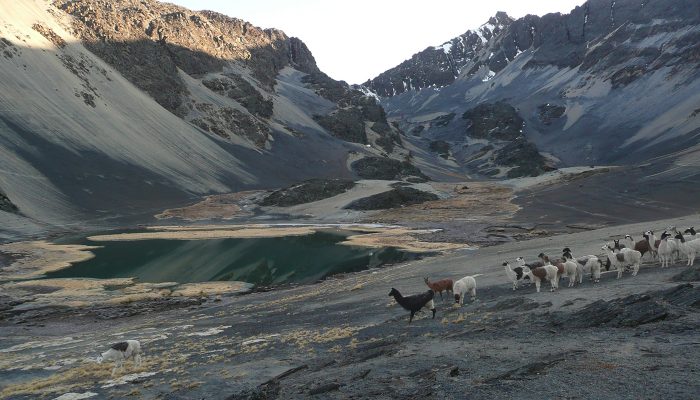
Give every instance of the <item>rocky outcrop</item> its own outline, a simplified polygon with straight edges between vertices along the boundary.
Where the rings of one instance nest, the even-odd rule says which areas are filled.
[[[423,203],[427,201],[432,201],[440,199],[437,195],[410,187],[399,186],[389,191],[356,200],[345,207],[346,209],[359,210],[377,210],[394,208]]]
[[[430,142],[429,149],[445,159],[449,158],[450,149],[451,147],[449,143],[443,140],[438,140]]]
[[[3,211],[13,213],[18,213],[18,209],[16,205],[12,203],[10,199],[0,190],[0,211]]]
[[[506,174],[506,178],[514,178],[532,176],[537,176],[546,171],[551,170],[546,164],[544,157],[538,151],[536,147],[523,136],[521,135],[508,143],[494,153],[494,164],[501,166],[511,167]]]
[[[202,82],[210,90],[237,101],[253,115],[263,119],[272,116],[273,104],[269,96],[263,94],[239,74],[228,72],[216,77],[206,78],[207,74],[223,72],[225,66],[235,63],[249,69],[260,87],[272,90],[277,75],[284,66],[291,65],[309,73],[318,71],[312,55],[299,39],[287,37],[283,32],[273,29],[260,29],[247,22],[210,11],[197,12],[158,1],[121,0],[114,2],[95,0],[57,0],[52,4],[74,17],[72,27],[75,35],[82,39],[85,46],[115,68],[135,85],[147,93],[166,109],[200,127],[221,137],[229,137],[240,133],[247,138],[251,137],[251,129],[232,129],[235,125],[254,126],[260,124],[244,114],[229,107],[203,106],[191,100],[187,86],[180,75],[181,71]],[[266,142],[260,139],[260,132],[268,132],[269,128],[256,127],[253,142],[260,147]],[[51,32],[41,29],[42,34],[52,39]]]
[[[700,49],[697,32],[689,29],[675,41],[674,46],[665,46],[662,51],[652,41],[644,42],[645,38],[679,30],[684,27],[697,25],[700,20],[700,9],[694,0],[675,0],[664,2],[651,2],[647,0],[591,0],[575,8],[568,14],[548,14],[541,17],[529,15],[514,21],[504,13],[498,13],[478,29],[456,37],[440,46],[430,47],[414,55],[408,60],[363,84],[381,97],[391,97],[407,91],[449,85],[461,74],[474,75],[483,69],[496,73],[502,70],[523,52],[529,50],[534,54],[524,68],[536,68],[541,66],[578,67],[582,70],[596,73],[613,71],[617,76],[613,85],[662,67],[697,61]],[[615,67],[634,60],[635,67]]]
[[[446,174],[477,174],[495,177],[529,176],[553,167],[606,164],[636,164],[661,155],[672,155],[697,144],[698,114],[693,113],[698,101],[700,46],[700,8],[694,0],[670,0],[663,2],[640,0],[590,0],[566,14],[530,15],[514,20],[501,13],[480,28],[415,54],[412,58],[366,82],[362,89],[378,95],[392,122],[398,122],[407,133],[405,140],[419,149],[415,154],[421,161]],[[450,162],[446,163],[435,156],[437,146],[443,142],[451,146]],[[464,118],[449,121],[447,115],[464,113]],[[515,157],[526,163],[536,160],[534,165],[520,165]]]
[[[265,97],[248,82],[239,75],[228,73],[219,78],[206,79],[202,81],[203,85],[215,92],[233,99],[245,107],[250,113],[263,118],[268,118],[272,116],[273,110],[273,103],[271,99]]]
[[[474,108],[467,111],[463,114],[463,119],[468,120],[468,135],[477,138],[484,139],[507,140],[512,140],[522,135],[524,121],[518,114],[513,106],[503,102],[481,104]]]
[[[554,120],[559,118],[564,115],[566,111],[566,107],[554,104],[547,103],[539,106],[538,108],[539,118],[542,123],[546,125],[550,125]]]
[[[700,290],[689,284],[683,284],[667,290],[633,295],[608,301],[598,300],[586,306],[574,313],[554,313],[551,318],[554,325],[572,328],[597,327],[603,326],[616,327],[633,327],[676,317],[678,311],[686,309],[697,309],[700,305]]]
[[[338,179],[313,179],[285,188],[274,191],[261,200],[259,204],[262,206],[268,206],[287,207],[295,205],[308,203],[332,197],[345,192],[355,186],[354,182],[350,180]]]
[[[267,141],[270,130],[269,126],[237,109],[229,107],[218,107],[208,103],[195,103],[194,108],[199,115],[191,119],[190,122],[206,132],[210,132],[222,138],[228,139],[234,136],[241,136],[247,139],[257,146],[262,148]]]
[[[539,175],[547,169],[544,157],[539,153],[535,145],[528,141],[523,134],[524,121],[515,108],[504,102],[482,104],[465,112],[462,117],[468,122],[467,136],[479,139],[487,139],[493,143],[488,150],[495,149],[491,162],[496,167],[501,166],[510,167],[505,177],[512,178]],[[497,170],[492,170],[494,174]]]
[[[204,107],[194,99],[180,74],[184,73],[199,81],[211,91],[234,100],[261,121],[273,116],[272,96],[278,73],[288,65],[307,74],[302,80],[320,95],[339,105],[331,114],[316,116],[317,121],[333,135],[342,140],[365,144],[374,142],[388,154],[401,144],[397,132],[389,127],[382,105],[343,82],[335,81],[319,70],[312,54],[300,39],[288,37],[284,32],[274,29],[260,29],[247,22],[210,11],[197,12],[153,0],[121,0],[114,2],[95,0],[54,0],[53,5],[74,17],[72,27],[75,35],[82,39],[88,49],[103,59],[169,111],[203,129],[226,139],[239,133],[250,140],[252,131],[231,129],[235,124],[249,126],[259,125],[254,121],[231,108],[212,105]],[[255,134],[252,142],[259,147],[266,145],[260,134]],[[39,26],[39,31],[53,41],[61,39]],[[252,71],[251,78],[235,72],[240,69]],[[255,129],[261,132],[269,129]]]
[[[420,169],[416,167],[408,161],[399,161],[394,159],[379,157],[366,157],[352,163],[351,167],[358,176],[363,179],[396,180],[404,180],[416,182],[423,182],[430,179],[422,173]]]
[[[485,24],[475,31],[471,30],[438,46],[429,47],[422,51],[413,55],[410,59],[368,81],[363,85],[382,97],[387,97],[397,95],[409,90],[417,90],[428,87],[439,87],[448,85],[453,82],[467,66],[474,67],[469,65],[488,47],[489,42],[507,29],[513,21],[505,12],[499,12]],[[497,57],[493,60],[495,68],[500,59]]]
[[[336,81],[319,71],[311,73],[303,78],[304,82],[319,95],[337,104],[338,108],[329,114],[325,115],[317,115],[313,118],[322,126],[335,136],[343,140],[356,143],[366,144],[370,142],[369,135],[375,136],[374,142],[388,154],[392,153],[397,146],[401,146],[400,134],[397,128],[389,125],[384,109],[374,97],[368,96],[359,90],[351,87],[344,82]]]

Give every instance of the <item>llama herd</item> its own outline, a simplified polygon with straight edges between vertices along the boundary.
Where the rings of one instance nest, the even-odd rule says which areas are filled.
[[[643,257],[648,256],[653,261],[658,259],[663,269],[685,257],[688,266],[692,266],[696,257],[700,251],[700,239],[693,227],[686,229],[682,234],[675,226],[669,226],[658,239],[652,230],[644,232],[642,240],[636,241],[628,234],[624,239],[614,240],[612,244],[607,243],[601,248],[604,252],[602,256],[590,255],[574,257],[570,248],[564,247],[561,258],[552,258],[541,252],[537,261],[527,263],[523,257],[516,258],[512,267],[509,261],[501,263],[513,290],[517,289],[522,281],[527,280],[534,283],[539,293],[543,281],[550,283],[550,292],[558,289],[561,278],[567,278],[568,288],[583,283],[584,276],[588,275],[593,283],[599,283],[602,270],[617,270],[617,279],[621,278],[624,271],[631,268],[632,276],[637,276]],[[477,274],[454,281],[449,278],[431,282],[427,276],[424,281],[430,289],[417,295],[404,296],[394,287],[389,294],[402,307],[410,312],[409,324],[415,314],[425,308],[431,311],[433,320],[436,314],[434,298],[437,292],[444,302],[443,292],[454,297],[455,303],[462,305],[467,294],[473,302],[476,297],[476,278],[482,274]],[[141,361],[141,345],[136,339],[113,344],[97,361],[115,361],[113,375],[127,359],[133,359],[137,366]]]
[[[551,291],[557,290],[561,279],[566,278],[569,288],[583,283],[584,276],[588,275],[593,283],[599,283],[603,268],[605,271],[616,270],[618,279],[622,277],[623,271],[632,270],[632,277],[637,275],[643,259],[646,255],[652,262],[658,259],[663,269],[685,257],[688,266],[692,266],[696,257],[700,252],[700,238],[692,226],[682,233],[674,226],[669,226],[658,239],[652,230],[644,232],[641,240],[637,241],[629,235],[605,244],[601,249],[604,253],[600,255],[589,255],[574,257],[570,248],[566,246],[562,251],[562,257],[552,258],[541,252],[537,261],[527,263],[523,257],[516,258],[513,265],[508,261],[501,263],[513,290],[518,289],[520,283],[526,280],[535,284],[536,291],[540,292],[542,282],[549,282]],[[394,297],[396,302],[411,313],[409,323],[417,312],[424,308],[430,309],[434,318],[436,312],[433,299],[437,292],[444,301],[443,292],[454,295],[455,303],[462,305],[467,294],[474,300],[476,296],[476,277],[482,274],[478,274],[455,281],[448,279],[433,281],[426,277],[424,282],[431,289],[418,295],[404,296],[393,287],[389,295]]]

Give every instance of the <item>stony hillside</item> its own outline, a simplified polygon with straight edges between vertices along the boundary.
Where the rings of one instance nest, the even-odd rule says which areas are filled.
[[[483,26],[437,46],[423,50],[401,64],[366,82],[363,87],[379,95],[392,120],[408,133],[408,140],[419,150],[415,153],[425,164],[494,176],[514,176],[536,174],[549,167],[609,163],[636,163],[696,145],[700,119],[700,2],[689,0],[650,1],[646,0],[591,0],[567,14],[531,15],[515,20],[500,12]],[[493,131],[485,135],[484,128]]]
[[[262,30],[244,21],[208,11],[196,12],[153,0],[57,0],[51,2],[32,0],[0,4],[0,189],[3,193],[0,217],[17,219],[8,213],[24,216],[35,222],[62,225],[72,221],[101,220],[142,214],[185,203],[203,194],[232,192],[248,188],[278,187],[311,178],[355,178],[366,172],[354,163],[366,157],[388,166],[408,160],[409,152],[403,147],[398,127],[389,124],[383,109],[376,100],[320,72],[310,51],[301,40],[274,29]]]

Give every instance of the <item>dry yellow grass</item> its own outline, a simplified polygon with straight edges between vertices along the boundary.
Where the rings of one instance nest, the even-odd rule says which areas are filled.
[[[314,331],[312,330],[295,330],[282,335],[281,341],[284,343],[292,343],[301,348],[307,348],[310,344],[317,343],[327,343],[342,339],[349,338],[362,328],[360,327],[352,327],[347,326],[343,327],[340,327]]]
[[[438,183],[431,184],[435,189],[449,194],[449,198],[426,202],[425,203],[387,210],[371,216],[372,221],[387,223],[394,223],[402,221],[445,222],[459,220],[481,220],[488,219],[492,221],[496,218],[507,218],[519,210],[518,206],[512,203],[514,196],[513,189],[494,182],[467,182],[458,184]]]
[[[23,242],[17,242],[0,245],[0,251],[15,254],[21,254],[23,257],[0,270],[0,280],[12,280],[29,279],[39,277],[47,273],[63,269],[68,267],[73,263],[84,261],[93,258],[95,254],[89,251],[100,247],[79,245],[59,245],[44,241],[27,241]]]
[[[159,219],[179,218],[188,221],[193,221],[218,218],[225,219],[231,219],[238,216],[251,215],[251,213],[242,209],[237,202],[257,193],[259,191],[247,191],[227,194],[206,196],[204,200],[186,207],[170,209],[166,210],[154,216]]]
[[[50,393],[64,392],[74,388],[83,387],[88,387],[94,385],[100,381],[110,378],[112,368],[111,364],[104,364],[89,363],[60,372],[54,374],[46,378],[32,380],[24,383],[9,385],[0,392],[0,398],[10,398],[14,396],[27,395],[44,395]]]

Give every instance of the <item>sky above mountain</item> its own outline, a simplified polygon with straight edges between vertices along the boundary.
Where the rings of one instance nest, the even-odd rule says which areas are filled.
[[[551,12],[567,13],[576,6],[583,4],[585,0],[491,0],[485,1],[463,0],[353,0],[332,1],[316,0],[170,0],[170,2],[195,10],[208,9],[248,21],[259,27],[283,29],[289,36],[296,36],[303,40],[311,50],[321,70],[329,74],[332,78],[354,83],[361,83],[400,63],[415,53],[429,46],[436,45],[477,27],[484,23],[498,11],[506,11],[513,19],[529,14],[542,15]]]

